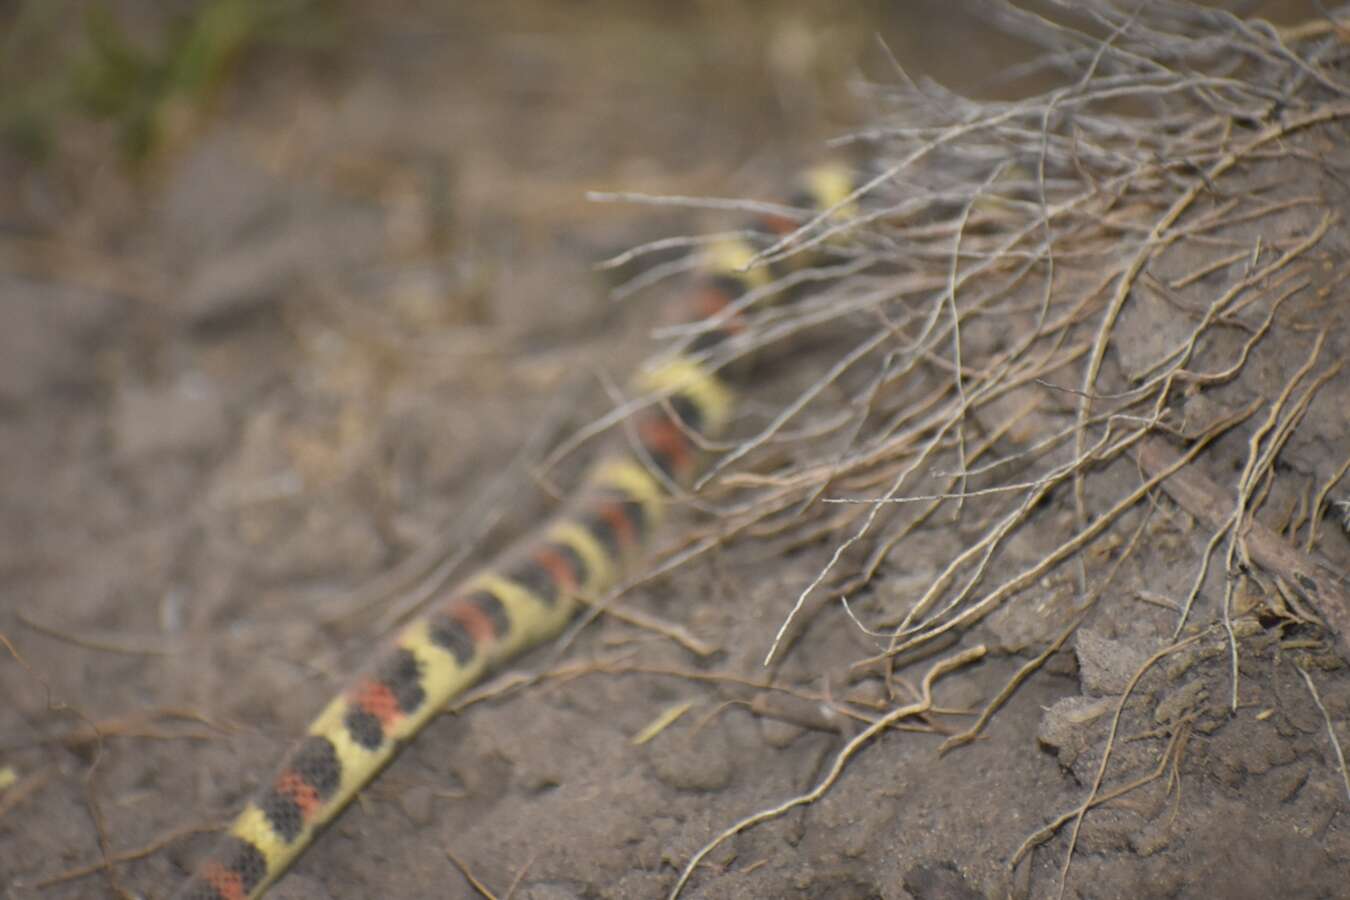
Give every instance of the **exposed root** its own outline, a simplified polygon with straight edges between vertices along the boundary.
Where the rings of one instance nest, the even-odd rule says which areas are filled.
[[[931,690],[933,681],[944,674],[981,658],[985,653],[985,647],[978,645],[936,662],[923,677],[921,698],[917,701],[894,709],[865,729],[844,745],[826,774],[812,790],[792,798],[776,806],[745,817],[725,830],[694,854],[683,870],[669,896],[669,900],[676,900],[696,868],[707,855],[731,837],[754,826],[778,817],[795,808],[813,803],[825,794],[839,777],[849,759],[873,738],[904,718],[927,712],[932,707]]]
[[[1315,475],[1293,501],[1273,490],[1294,437],[1346,377],[1341,361],[1325,362],[1335,318],[1310,326],[1344,279],[1327,248],[1344,215],[1281,168],[1298,161],[1338,178],[1307,142],[1336,141],[1350,118],[1350,88],[1323,50],[1295,42],[1329,30],[1281,33],[1218,11],[1167,2],[1128,7],[1095,1],[1079,10],[1097,25],[1089,35],[1005,3],[989,11],[1005,27],[1048,48],[1031,70],[1066,72],[1062,86],[1017,103],[976,103],[896,70],[896,84],[870,88],[883,111],[879,122],[837,143],[862,146],[874,161],[850,197],[762,249],[752,267],[810,248],[829,260],[758,290],[736,307],[748,327],[710,362],[728,368],[744,355],[828,333],[834,348],[775,406],[753,399],[754,421],[712,450],[722,454],[689,502],[718,516],[668,553],[661,574],[745,535],[773,541],[776,553],[825,543],[822,561],[790,598],[765,642],[765,666],[780,664],[811,620],[829,613],[876,648],[840,668],[851,679],[881,678],[890,697],[901,688],[896,661],[937,642],[959,643],[970,627],[1052,577],[1077,586],[1076,618],[1045,637],[969,728],[948,739],[944,751],[975,739],[999,707],[1065,643],[1108,583],[1126,580],[1166,630],[1223,628],[1228,636],[1232,709],[1238,702],[1234,588],[1258,568],[1274,578],[1276,592],[1305,601],[1345,640],[1350,640],[1350,605],[1343,576],[1317,557],[1318,527],[1350,465]],[[1160,489],[1209,531],[1189,553],[1195,578],[1167,598],[1126,569],[1151,515],[1142,515],[1127,544],[1123,524],[1141,503],[1178,520],[1157,498]],[[1086,810],[1124,792],[1100,792],[1120,716],[1119,707],[1098,778],[1085,802],[1016,856],[1072,819],[1069,860]],[[818,797],[820,789],[734,824],[701,850],[682,874],[672,898],[709,851],[738,832]],[[1289,344],[1290,334],[1309,354],[1267,389],[1249,375]],[[923,533],[959,522],[961,541],[941,558],[924,553]],[[1174,730],[1154,779],[1176,765],[1185,743],[1185,728]],[[1133,317],[1146,302],[1163,311],[1156,334],[1143,336]],[[1236,449],[1239,462],[1232,485],[1215,483],[1215,462]],[[903,597],[882,589],[894,568],[927,574],[906,584]],[[1029,560],[1013,550],[1032,533],[1045,549]],[[712,209],[756,207],[673,197],[672,203]],[[1195,397],[1220,398],[1208,416],[1190,416]],[[846,755],[895,712],[883,714],[846,745]],[[582,441],[621,421],[623,408],[581,437]],[[1192,636],[1158,653],[1148,665],[1196,639]],[[1223,570],[1214,573],[1209,561],[1222,550]],[[1092,566],[1115,552],[1107,572]]]
[[[1060,875],[1058,896],[1062,897],[1067,884],[1068,873],[1084,817],[1089,809],[1095,805],[1116,739],[1122,714],[1131,694],[1141,678],[1158,661],[1200,640],[1205,634],[1201,633],[1185,640],[1170,645],[1156,652],[1145,661],[1133,675],[1116,705],[1101,762],[1087,797],[1073,814],[1073,825],[1068,848]],[[1169,744],[1168,750],[1163,754],[1159,772],[1169,757],[1174,744]]]

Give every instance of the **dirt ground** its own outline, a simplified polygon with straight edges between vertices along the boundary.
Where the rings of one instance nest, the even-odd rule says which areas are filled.
[[[169,148],[135,176],[106,155],[106,134],[85,126],[50,166],[0,165],[15,192],[0,203],[0,780],[0,886],[9,898],[166,897],[380,633],[407,603],[409,574],[445,558],[467,571],[548,514],[583,462],[571,458],[543,478],[538,463],[571,432],[609,408],[604,391],[646,356],[660,291],[613,301],[618,278],[594,263],[642,241],[709,225],[686,210],[585,202],[586,190],[774,198],[792,172],[867,114],[848,78],[887,66],[875,35],[911,70],[994,96],[999,67],[1025,49],[977,27],[976,16],[864,4],[842,18],[827,4],[518,4],[407,5],[396,15],[351,18],[341,51],[317,62],[261,52],[205,110],[185,111]],[[280,898],[477,897],[468,872],[499,898],[591,900],[666,896],[689,857],[728,824],[814,786],[847,738],[751,708],[758,691],[717,677],[767,678],[760,661],[793,599],[830,556],[833,541],[737,541],[631,593],[627,605],[680,625],[715,649],[703,657],[653,632],[603,616],[562,649],[533,652],[493,682],[501,691],[434,721],[325,833],[269,895]],[[1176,621],[1154,598],[1184,596],[1208,533],[1162,500],[1141,544],[1078,633],[1014,694],[975,743],[939,756],[942,735],[894,729],[866,747],[821,800],[740,835],[710,854],[683,898],[962,898],[1056,896],[1072,827],[1061,827],[1010,869],[1023,841],[1082,802],[1098,771],[1119,695]],[[1157,771],[1158,776],[1082,819],[1064,897],[1350,897],[1350,799],[1326,724],[1347,740],[1350,670],[1310,629],[1245,633],[1236,713],[1229,713],[1229,643],[1210,631],[1147,670],[1120,721],[1109,788]],[[989,655],[935,687],[938,708],[977,711],[1062,628],[1074,603],[1074,579],[1054,572],[1022,603],[961,638]],[[1324,482],[1346,456],[1350,378],[1344,373],[1319,397],[1281,464],[1300,488]],[[842,688],[819,674],[876,649],[839,608],[822,612],[772,675],[778,683],[823,692]],[[883,605],[924,583],[971,535],[945,519],[916,538],[927,551],[888,567],[861,602]],[[1276,392],[1308,355],[1309,331],[1292,328],[1263,345],[1252,380],[1220,403]],[[1328,516],[1319,550],[1341,572],[1350,571],[1350,539]],[[1350,303],[1321,307],[1336,317],[1324,358],[1350,356]],[[1211,480],[1231,478],[1247,438],[1234,434],[1206,462]],[[1350,254],[1344,221],[1325,249],[1327,285]],[[1039,558],[1054,542],[1031,528],[1005,565]],[[1144,355],[1157,324],[1125,319],[1121,333]],[[646,744],[633,737],[678,703],[689,711]],[[790,396],[805,375],[785,366],[763,397]],[[1139,478],[1123,460],[1105,472],[1101,491]],[[1054,495],[1041,517],[1070,516],[1071,498]]]

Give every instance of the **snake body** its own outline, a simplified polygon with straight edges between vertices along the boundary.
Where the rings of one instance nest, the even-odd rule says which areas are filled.
[[[743,321],[730,307],[745,292],[765,284],[774,274],[765,267],[749,267],[760,245],[750,235],[717,244],[691,287],[681,295],[686,321],[712,320],[692,345],[639,375],[634,388],[644,396],[663,398],[665,402],[645,407],[633,420],[634,447],[601,457],[574,498],[553,519],[495,563],[464,580],[398,631],[312,722],[263,789],[249,801],[218,845],[175,896],[184,900],[254,900],[280,878],[315,836],[449,700],[471,687],[496,665],[555,636],[577,611],[583,597],[600,597],[637,571],[649,540],[665,515],[672,487],[689,485],[704,467],[698,436],[714,438],[725,430],[733,415],[734,393],[728,379],[706,366],[707,349],[737,333]],[[792,205],[820,212],[844,203],[854,185],[846,167],[826,165],[806,173]],[[783,236],[798,227],[796,218],[768,214],[757,217],[750,233]]]

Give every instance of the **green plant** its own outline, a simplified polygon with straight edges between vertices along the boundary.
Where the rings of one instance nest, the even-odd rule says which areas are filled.
[[[201,111],[237,71],[239,62],[253,49],[266,45],[312,49],[332,46],[339,31],[340,13],[334,0],[203,0],[188,12],[164,22],[157,41],[137,41],[103,0],[86,3],[79,40],[64,44],[57,23],[60,5],[45,0],[31,0],[20,7],[0,57],[0,78],[10,86],[20,82],[19,74],[40,59],[46,64],[20,86],[0,94],[0,133],[11,146],[30,158],[41,158],[51,151],[54,131],[63,115],[76,114],[114,124],[124,156],[138,162],[156,153],[165,137],[168,118],[179,107]]]

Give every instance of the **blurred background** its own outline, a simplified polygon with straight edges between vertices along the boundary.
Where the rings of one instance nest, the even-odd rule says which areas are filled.
[[[710,144],[723,143],[746,159],[789,132],[798,144],[857,122],[864,112],[848,83],[861,73],[885,79],[891,54],[910,71],[976,96],[1010,95],[1026,88],[999,74],[1031,50],[995,27],[999,3],[871,0],[843,5],[809,0],[666,3],[581,2],[394,2],[375,9],[349,0],[13,0],[0,6],[0,127],[8,174],[23,164],[100,161],[114,156],[141,165],[172,151],[213,119],[284,128],[284,116],[313,116],[352,92],[398,91],[396,107],[425,109],[420,128],[404,128],[409,146],[435,142],[448,157],[490,143],[509,165],[531,165],[547,175],[566,164],[585,174],[612,175],[614,166],[659,165],[687,170],[710,165]],[[510,137],[466,130],[491,124],[490,110],[551,126],[555,115],[575,120],[579,137],[554,130]],[[1317,4],[1293,0],[1214,4],[1284,22],[1317,15]],[[363,111],[387,123],[397,111],[371,108]],[[453,114],[461,105],[481,110],[474,121]]]
[[[159,299],[194,319],[234,311],[232,301],[192,284],[199,256],[236,248],[240,228],[254,236],[295,211],[297,185],[359,207],[379,220],[379,253],[363,234],[359,256],[456,262],[482,273],[507,257],[621,245],[629,231],[589,232],[589,223],[622,224],[635,210],[586,203],[586,190],[771,195],[789,171],[827,154],[824,141],[865,124],[873,107],[865,82],[893,83],[897,68],[979,98],[1013,97],[1044,86],[1045,72],[1014,74],[1036,49],[997,27],[1002,4],[929,0],[855,2],[711,0],[679,4],[617,2],[393,2],[375,7],[350,0],[13,0],[0,4],[0,262],[10,273],[50,274],[54,267],[88,286]],[[1227,7],[1288,22],[1318,15],[1317,3],[1284,1],[1229,3]],[[297,255],[274,250],[262,267],[294,268]],[[651,232],[679,225],[640,209]],[[333,262],[309,246],[306,265],[324,268]],[[458,303],[481,317],[483,298]]]

